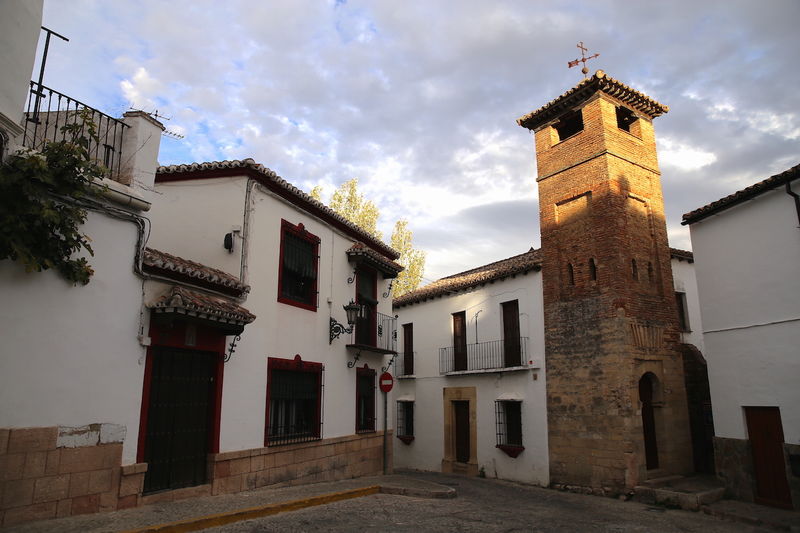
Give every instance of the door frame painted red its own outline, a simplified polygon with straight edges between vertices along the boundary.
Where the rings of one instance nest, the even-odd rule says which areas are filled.
[[[136,459],[140,463],[145,461],[146,434],[149,411],[149,401],[152,381],[153,359],[157,348],[175,348],[217,353],[218,357],[214,372],[215,381],[213,394],[208,448],[210,453],[218,453],[219,449],[221,422],[221,411],[226,341],[226,334],[208,325],[193,324],[197,328],[194,345],[186,345],[186,325],[190,323],[184,319],[177,318],[173,320],[151,317],[150,328],[151,345],[147,349],[140,412],[140,419]]]

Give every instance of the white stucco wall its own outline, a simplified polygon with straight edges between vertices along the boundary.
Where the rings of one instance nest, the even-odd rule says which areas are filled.
[[[329,316],[346,325],[346,316],[342,307],[355,297],[355,284],[346,283],[354,271],[345,254],[355,240],[257,185],[251,195],[251,217],[249,226],[248,281],[252,289],[243,305],[258,317],[246,329],[233,357],[225,366],[222,406],[220,448],[225,451],[262,447],[263,443],[266,401],[267,359],[273,357],[290,359],[299,353],[304,361],[320,362],[325,365],[323,399],[323,438],[355,434],[355,368],[347,368],[347,361],[353,358],[344,346],[349,342],[349,335],[343,335],[329,344]],[[239,275],[241,243],[237,238],[235,252],[231,255],[222,247],[223,237],[233,225],[243,225],[247,179],[243,177],[199,180],[157,184],[159,203],[152,209],[153,231],[150,246]],[[316,312],[277,302],[280,241],[282,218],[295,225],[303,223],[307,230],[321,239],[318,277],[319,303]],[[364,353],[358,363],[360,368],[366,363],[379,374],[389,357]],[[378,275],[378,312],[391,315],[391,301],[382,297],[389,283]],[[381,394],[376,393],[376,429],[383,429]]]
[[[708,363],[716,435],[722,437],[747,438],[742,406],[779,406],[786,442],[800,443],[800,387],[796,384],[800,371],[800,307],[800,232],[793,199],[780,188],[690,225],[704,333],[705,353]]]
[[[3,0],[0,4],[0,60],[0,128],[8,130],[8,122],[18,124],[22,117],[32,73],[42,18],[43,0]]]
[[[414,399],[414,440],[408,446],[396,439],[394,447],[395,467],[410,468],[439,471],[444,454],[444,423],[443,389],[447,387],[476,387],[477,460],[488,476],[545,485],[549,482],[544,354],[544,332],[541,275],[537,272],[510,278],[469,291],[396,309],[399,324],[414,323],[415,377],[398,379],[392,399]],[[467,311],[467,343],[474,343],[476,338],[475,315],[479,310],[477,332],[478,342],[502,340],[502,313],[501,302],[519,300],[521,336],[529,338],[527,361],[533,361],[532,368],[520,371],[448,376],[439,375],[439,349],[452,345],[452,312]],[[496,448],[495,402],[502,394],[523,398],[522,409],[523,452],[515,459]],[[392,417],[396,417],[396,405],[391,405]],[[398,347],[402,354],[402,341]]]
[[[90,211],[83,231],[90,236],[95,255],[87,258],[96,272],[88,285],[74,287],[54,272],[26,273],[21,263],[6,260],[0,261],[0,334],[2,341],[0,364],[0,427],[80,426],[105,422],[123,425],[128,429],[123,449],[123,464],[134,463],[138,433],[145,349],[138,343],[141,304],[142,282],[133,271],[137,227],[133,224]]]
[[[687,310],[687,317],[690,331],[681,333],[681,342],[694,345],[702,352],[704,348],[702,321],[700,310],[700,306],[694,264],[684,260],[679,260],[672,258],[671,263],[674,287],[675,291],[685,293]]]

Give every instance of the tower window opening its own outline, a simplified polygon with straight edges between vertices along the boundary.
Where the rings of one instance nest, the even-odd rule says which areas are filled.
[[[634,114],[635,113],[626,107],[618,106],[616,110],[617,125],[619,129],[623,130],[630,133],[631,131],[631,125],[639,118]]]
[[[591,257],[589,260],[589,268],[590,280],[595,281],[597,280],[597,272],[595,260]]]
[[[575,280],[574,271],[573,267],[571,263],[568,263],[567,267],[569,284],[571,285],[575,285]]]
[[[578,133],[584,129],[582,114],[582,110],[578,109],[564,115],[557,123],[553,125],[558,134],[559,142],[560,142]]]
[[[639,279],[637,263],[635,259],[631,259],[631,270],[632,278],[633,280],[637,280]]]

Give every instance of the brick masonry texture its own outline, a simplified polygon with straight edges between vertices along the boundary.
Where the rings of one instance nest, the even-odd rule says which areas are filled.
[[[542,243],[549,438],[551,484],[603,489],[604,493],[625,492],[647,477],[638,385],[646,371],[656,375],[655,414],[660,473],[689,473],[692,461],[685,390],[664,211],[652,123],[647,117],[640,117],[627,133],[617,127],[615,99],[598,91],[582,104],[583,130],[561,141],[549,123],[535,131]]]

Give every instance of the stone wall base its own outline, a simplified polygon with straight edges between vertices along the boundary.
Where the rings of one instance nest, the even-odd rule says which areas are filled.
[[[232,493],[268,486],[285,486],[383,474],[383,432],[345,436],[306,443],[221,453],[208,455],[208,484],[147,495],[142,494],[147,463],[121,465],[123,443],[113,439],[124,439],[124,432],[109,431],[102,425],[92,425],[81,428],[48,427],[26,428],[0,428],[0,527],[6,527],[26,522],[123,509],[167,501],[212,495]],[[387,440],[387,472],[392,473],[392,439],[390,431]]]
[[[714,437],[714,453],[717,476],[725,485],[727,497],[750,502],[754,501],[754,489],[755,483],[751,452],[749,440],[719,437]]]

